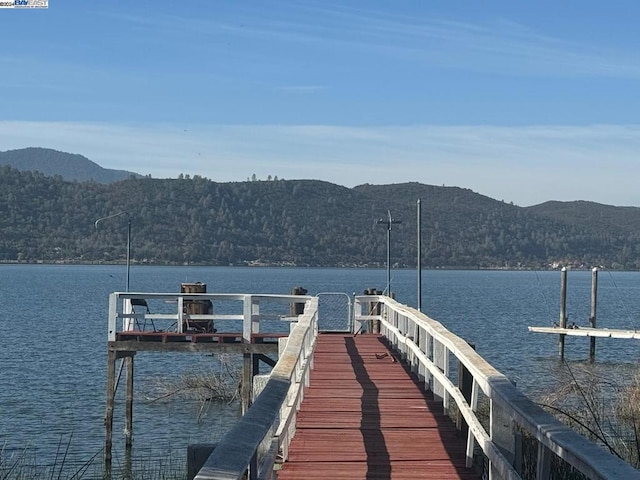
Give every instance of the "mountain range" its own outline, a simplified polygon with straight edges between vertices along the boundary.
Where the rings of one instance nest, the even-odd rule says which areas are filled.
[[[562,266],[585,268],[597,266],[613,269],[640,270],[640,208],[618,207],[584,201],[550,202],[524,208],[490,198],[467,189],[411,183],[387,185],[365,185],[349,188],[317,180],[273,180],[218,183],[199,176],[181,176],[176,179],[154,179],[120,171],[124,179],[112,182],[84,181],[61,170],[45,175],[40,167],[25,171],[6,165],[0,168],[0,262],[53,262],[74,263],[123,262],[127,220],[132,224],[132,259],[134,263],[157,264],[352,266],[385,266],[388,214],[401,223],[391,225],[391,264],[398,266],[415,266],[417,254],[417,199],[422,203],[421,231],[423,266],[433,268],[555,268]],[[76,167],[67,170],[79,172],[83,163],[96,165],[80,156],[48,155],[45,163],[55,167],[55,158],[73,157]],[[125,213],[100,223],[100,230],[94,227],[96,220],[121,212]],[[34,159],[39,149],[26,149]]]
[[[60,175],[64,180],[81,182],[88,181],[93,181],[104,184],[126,179],[132,176],[140,176],[139,174],[121,170],[105,169],[84,156],[77,154],[73,154],[45,148],[30,147],[22,149],[11,150],[0,152],[0,165],[8,165],[22,171],[37,171],[49,176]]]

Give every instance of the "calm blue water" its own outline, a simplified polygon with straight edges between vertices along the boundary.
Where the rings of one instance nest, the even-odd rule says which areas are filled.
[[[103,446],[106,363],[106,327],[109,293],[124,290],[124,267],[117,266],[25,266],[0,265],[0,459],[27,452],[40,464],[60,462],[59,448],[70,447],[66,462],[70,468],[101,452]],[[562,368],[557,358],[557,336],[528,333],[528,325],[551,326],[559,318],[560,272],[462,271],[428,271],[423,273],[423,311],[475,346],[478,352],[533,397],[554,386],[555,373]],[[214,442],[224,434],[238,414],[238,404],[216,404],[199,417],[200,402],[175,399],[151,403],[144,401],[157,380],[176,378],[183,372],[200,373],[216,368],[217,359],[195,354],[148,354],[136,355],[136,403],[134,407],[134,456],[139,458],[184,461],[187,443]],[[336,269],[203,267],[132,267],[130,290],[144,292],[176,292],[181,282],[206,282],[209,292],[232,293],[288,293],[294,286],[305,286],[311,295],[320,292],[362,293],[366,287],[384,288],[385,270]],[[598,315],[598,327],[640,329],[640,273],[600,272]],[[606,372],[615,367],[623,376],[635,373],[640,354],[637,341],[599,339],[596,368]],[[588,325],[591,272],[569,272],[568,293],[569,322]],[[393,272],[392,288],[400,302],[416,306],[416,272],[403,270]],[[578,364],[588,357],[588,339],[567,338],[566,351],[568,360]],[[122,458],[122,401],[116,411],[114,454]]]

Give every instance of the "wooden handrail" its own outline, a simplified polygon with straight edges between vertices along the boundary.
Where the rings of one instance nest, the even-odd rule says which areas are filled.
[[[472,375],[475,388],[479,388],[491,402],[491,416],[497,412],[510,418],[512,422],[539,442],[539,454],[538,478],[543,478],[545,469],[542,464],[548,462],[548,451],[553,453],[590,479],[640,479],[640,472],[563,424],[524,395],[502,374],[487,362],[465,341],[445,328],[441,323],[410,307],[405,306],[386,296],[358,296],[356,300],[355,322],[380,321],[382,325],[382,332],[395,347],[403,353],[412,355],[428,373],[434,384],[444,391],[444,405],[446,409],[449,400],[453,400],[469,426],[470,435],[469,440],[477,443],[489,460],[493,473],[499,478],[520,478],[508,457],[509,452],[493,438],[492,432],[486,432],[475,414],[476,405],[468,403],[456,385],[450,382],[448,368],[448,353],[452,354]],[[381,315],[360,314],[364,306],[376,301],[383,305]],[[445,349],[441,356],[446,359],[440,363],[433,352],[438,349]],[[416,344],[415,337],[426,336],[427,342],[422,337]],[[468,455],[472,450],[472,445],[467,446]]]
[[[509,447],[515,445],[515,427],[527,433],[538,442],[538,479],[548,478],[551,453],[590,479],[640,479],[640,472],[575,432],[526,397],[502,374],[487,362],[462,339],[446,329],[442,324],[420,312],[385,296],[356,297],[355,323],[375,320],[381,323],[381,331],[400,353],[423,370],[428,385],[432,382],[435,394],[441,395],[445,409],[454,402],[469,427],[467,455],[469,461],[475,444],[479,446],[488,460],[492,478],[513,480],[521,478],[515,467],[515,454]],[[289,441],[295,428],[295,418],[304,394],[304,386],[308,379],[317,332],[317,299],[308,299],[305,311],[293,328],[283,353],[273,370],[265,387],[245,416],[225,435],[195,478],[199,480],[242,479],[250,465],[254,466],[250,478],[270,478],[276,455],[286,460]],[[450,378],[448,359],[450,354],[468,370],[473,379],[473,392],[469,402]],[[490,400],[490,427],[488,432],[476,414],[479,391]],[[362,305],[380,301],[383,307],[380,315],[360,314]],[[262,459],[257,458],[260,445],[267,442],[267,453]]]
[[[278,425],[291,425],[292,419],[296,412],[295,405],[301,397],[303,388],[310,368],[310,362],[317,336],[317,298],[311,298],[306,301],[304,313],[293,327],[284,350],[272,371],[267,384],[246,413],[227,434],[223,437],[196,476],[194,480],[218,480],[241,479],[251,464],[256,465],[261,464],[269,468],[273,465],[275,458],[279,451],[283,440],[276,435],[271,443],[276,442],[278,447],[272,446],[268,451],[269,459],[256,459],[259,446],[270,436]],[[280,418],[282,408],[288,409],[288,417]],[[261,472],[251,472],[251,478],[258,478]],[[266,472],[267,479],[270,472]]]

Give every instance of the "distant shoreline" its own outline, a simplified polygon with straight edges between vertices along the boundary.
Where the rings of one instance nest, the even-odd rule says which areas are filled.
[[[131,267],[176,267],[247,268],[306,268],[329,269],[360,269],[383,270],[387,268],[383,265],[297,265],[273,263],[223,265],[200,263],[162,263],[138,262],[132,261]],[[546,268],[520,267],[448,266],[427,266],[422,266],[422,270],[478,271],[560,271],[563,266]],[[27,266],[48,265],[71,266],[125,266],[125,262],[101,262],[93,261],[89,262],[67,261],[16,261],[0,260],[0,265],[22,265]],[[573,271],[591,271],[593,267],[567,265],[566,268]],[[394,266],[391,270],[415,270],[416,266]],[[600,268],[602,270],[635,272],[639,270],[607,269]]]

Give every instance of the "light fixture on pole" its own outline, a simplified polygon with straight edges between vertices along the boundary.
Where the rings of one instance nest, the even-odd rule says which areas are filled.
[[[391,297],[391,278],[390,274],[391,244],[391,233],[393,224],[398,224],[403,223],[399,220],[393,219],[389,209],[388,212],[388,219],[380,219],[375,223],[385,225],[387,226],[387,259],[386,263],[387,275],[387,283],[386,287],[387,295]]]
[[[129,290],[130,276],[130,267],[131,245],[131,218],[130,214],[126,211],[122,211],[117,213],[97,219],[95,222],[95,227],[97,230],[99,222],[122,215],[127,215],[127,241],[126,264],[126,278],[125,291],[128,292]]]

